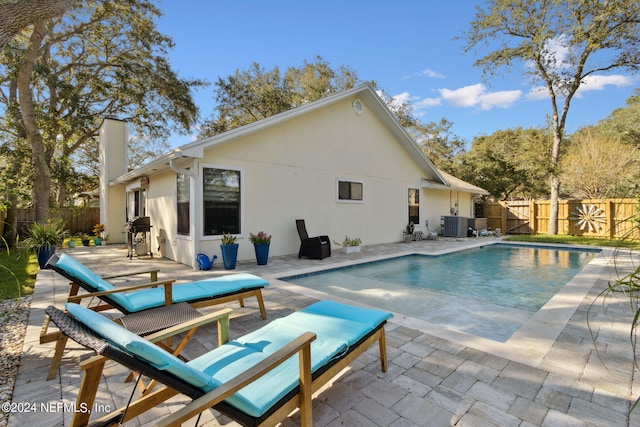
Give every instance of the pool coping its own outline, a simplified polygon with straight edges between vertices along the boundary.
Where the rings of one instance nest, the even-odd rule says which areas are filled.
[[[290,291],[320,299],[330,299],[372,308],[376,308],[364,303],[347,299],[282,280],[288,277],[318,273],[327,270],[331,270],[411,255],[420,255],[437,256],[495,244],[505,245],[568,249],[582,249],[600,252],[587,264],[505,342],[500,342],[480,337],[448,327],[394,312],[394,317],[389,322],[413,329],[475,349],[534,367],[539,366],[543,359],[597,280],[604,267],[611,262],[614,252],[613,248],[591,246],[499,241],[490,242],[482,241],[462,248],[456,248],[433,252],[411,250],[390,255],[376,256],[334,264],[329,268],[323,266],[307,268],[274,274],[269,280]]]

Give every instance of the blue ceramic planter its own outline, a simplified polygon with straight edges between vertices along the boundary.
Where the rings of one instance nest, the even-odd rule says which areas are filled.
[[[237,255],[238,251],[239,244],[235,244],[227,245],[220,245],[223,261],[224,268],[227,270],[231,270],[236,268]]]
[[[40,268],[43,269],[45,268],[47,262],[51,256],[55,254],[56,246],[52,245],[47,246],[41,246],[36,248],[37,259]]]
[[[269,248],[270,244],[268,243],[264,243],[260,244],[254,244],[255,253],[258,266],[259,265],[266,265],[268,261]]]

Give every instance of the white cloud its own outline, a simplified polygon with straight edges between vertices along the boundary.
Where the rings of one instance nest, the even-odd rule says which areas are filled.
[[[414,72],[401,78],[405,80],[410,79],[416,77],[420,78],[421,77],[444,79],[446,78],[446,76],[436,71],[432,70],[428,68],[426,68],[423,70],[418,72]]]
[[[549,97],[549,93],[546,87],[544,86],[537,86],[532,88],[526,96],[527,100],[534,101],[542,100],[550,98]]]
[[[427,68],[417,74],[420,76],[425,76],[431,78],[437,78],[442,79],[446,78],[445,76],[439,73],[428,68]]]
[[[555,62],[556,68],[561,69],[571,68],[571,64],[569,60],[571,51],[569,45],[568,37],[564,34],[561,35],[549,40],[545,44],[545,51],[548,61]]]
[[[487,90],[483,84],[476,84],[474,85],[466,86],[461,88],[452,90],[450,89],[438,89],[438,91],[444,100],[450,104],[457,107],[472,107],[479,104],[481,95]]]
[[[523,93],[519,90],[488,92],[486,86],[480,83],[452,90],[443,88],[438,90],[444,100],[451,105],[457,107],[474,107],[478,106],[483,110],[488,110],[496,107],[503,108],[507,108],[513,105],[521,97]]]
[[[586,91],[600,91],[605,90],[607,86],[615,86],[620,87],[629,86],[634,84],[634,78],[629,76],[619,75],[612,75],[608,76],[598,75],[591,75],[584,78],[582,83],[575,95],[578,98],[582,97]],[[546,86],[536,86],[530,90],[526,97],[528,100],[535,101],[549,98],[549,94]]]
[[[393,103],[399,106],[405,102],[409,103],[418,99],[420,99],[418,97],[410,95],[410,93],[406,91],[396,95],[393,95]]]
[[[589,91],[600,91],[604,90],[606,86],[616,86],[620,87],[632,85],[633,83],[633,78],[628,76],[618,75],[612,75],[608,76],[600,75],[589,75],[583,79],[582,83],[575,96],[579,96],[583,93]]]
[[[424,98],[424,99],[417,101],[413,103],[414,107],[418,110],[430,107],[438,106],[442,104],[442,99],[440,98]]]
[[[499,91],[491,93],[483,94],[480,99],[480,105],[482,110],[488,110],[495,107],[502,108],[508,108],[512,106],[517,100],[521,98],[522,94],[521,90],[513,90],[509,91]]]

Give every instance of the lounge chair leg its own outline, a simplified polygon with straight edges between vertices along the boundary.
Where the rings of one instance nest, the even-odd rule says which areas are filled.
[[[54,355],[51,361],[50,367],[48,373],[47,380],[55,379],[57,371],[60,365],[63,354],[68,338],[65,334],[60,333],[56,342],[55,351]]]
[[[261,314],[262,319],[265,320],[267,319],[267,316],[265,307],[262,295],[261,290],[256,291],[256,298],[257,298]]]
[[[313,387],[311,371],[311,351],[310,344],[303,347],[299,353],[300,387],[300,404],[301,426],[304,427],[309,427],[313,425],[312,406],[312,401]]]
[[[76,403],[76,408],[92,408],[94,403],[104,366],[107,359],[101,356],[98,356],[81,363],[82,376],[81,383]],[[71,427],[88,425],[91,411],[79,410],[73,412],[71,423]]]
[[[381,366],[382,372],[387,372],[387,363],[386,340],[386,335],[384,330],[384,326],[380,329],[379,346]]]

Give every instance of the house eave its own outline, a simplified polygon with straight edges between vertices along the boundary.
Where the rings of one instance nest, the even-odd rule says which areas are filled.
[[[177,148],[163,155],[154,159],[148,163],[141,166],[109,182],[109,186],[125,185],[142,177],[143,176],[153,176],[171,169],[171,163],[184,158],[197,157],[202,157],[202,152],[198,153],[198,150],[188,150],[188,156],[182,148]]]
[[[489,192],[481,188],[474,186],[470,184],[464,185],[458,185],[446,183],[446,184],[436,182],[422,178],[422,188],[425,188],[433,190],[446,191],[456,191],[465,192],[477,195],[489,195]]]

